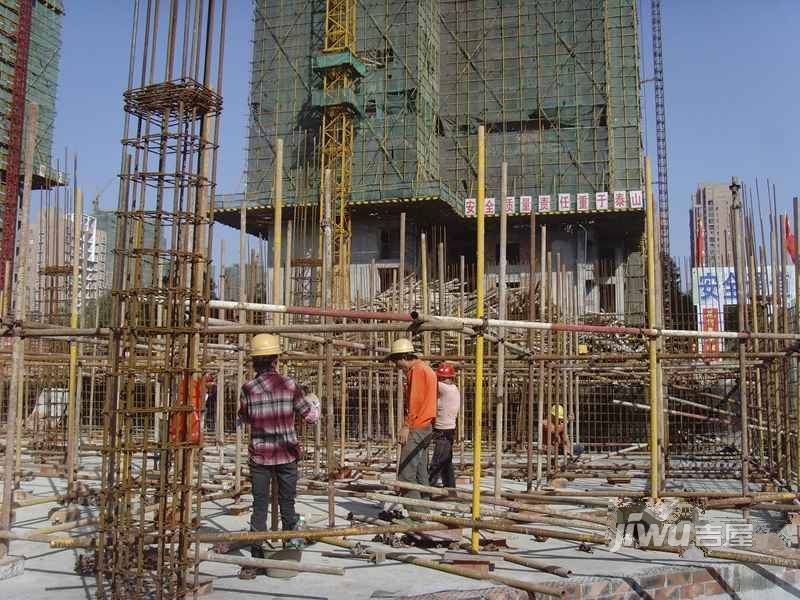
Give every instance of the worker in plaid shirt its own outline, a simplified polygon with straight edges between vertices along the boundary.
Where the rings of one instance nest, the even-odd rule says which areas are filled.
[[[251,531],[266,531],[270,492],[270,484],[274,474],[277,480],[279,503],[283,530],[295,530],[298,519],[295,510],[295,501],[298,472],[297,462],[300,457],[300,449],[294,425],[295,415],[299,414],[307,423],[315,423],[320,417],[320,402],[315,395],[305,393],[295,381],[278,373],[276,367],[281,350],[278,337],[270,334],[258,334],[251,341],[251,355],[257,376],[243,385],[241,390],[239,415],[242,421],[250,424],[249,464],[254,502],[251,520]],[[259,544],[253,546],[251,550],[253,557],[263,558],[263,547]],[[257,571],[243,569],[240,577],[251,578],[256,576]],[[302,547],[302,539],[294,538],[286,546],[298,548]]]

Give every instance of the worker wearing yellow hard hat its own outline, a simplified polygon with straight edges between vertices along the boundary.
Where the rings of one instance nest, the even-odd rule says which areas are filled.
[[[280,344],[280,340],[278,336],[270,334],[258,334],[253,337],[251,341],[251,347],[250,356],[254,358],[256,357],[279,356],[282,352]]]
[[[258,334],[251,339],[250,352],[256,376],[242,386],[239,415],[242,421],[250,424],[249,463],[253,500],[253,510],[251,521],[251,531],[265,531],[270,501],[270,488],[273,478],[277,480],[279,504],[283,530],[293,530],[297,528],[298,516],[294,509],[298,475],[297,461],[300,457],[300,448],[295,428],[295,416],[299,415],[308,423],[315,423],[320,417],[320,401],[314,394],[307,394],[303,388],[290,378],[279,373],[276,368],[282,350],[279,337],[271,334]],[[243,579],[253,579],[257,574],[257,569],[243,566],[239,576]],[[259,542],[250,549],[253,558],[263,558],[263,548]],[[286,543],[288,548],[298,549],[302,547],[302,538],[293,538]]]
[[[572,447],[568,436],[565,419],[565,408],[560,404],[555,404],[551,406],[550,417],[543,425],[546,448],[552,448],[554,452],[554,462],[557,462],[558,455],[561,451],[566,456],[572,456]]]

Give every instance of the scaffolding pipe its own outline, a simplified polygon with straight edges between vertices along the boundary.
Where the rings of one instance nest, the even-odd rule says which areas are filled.
[[[496,498],[500,497],[502,489],[503,420],[505,391],[505,343],[504,339],[505,331],[502,327],[498,329],[497,355],[497,374],[495,394],[496,402],[494,494]],[[504,160],[501,166],[499,266],[498,313],[500,320],[505,320],[507,316],[506,305],[507,233],[507,212],[506,208],[508,164]]]
[[[649,392],[649,443],[650,465],[650,496],[654,499],[659,498],[659,484],[660,480],[658,466],[659,461],[658,432],[659,415],[658,408],[658,387],[657,338],[652,338],[648,340]],[[652,179],[650,158],[646,157],[645,164],[646,221],[647,267],[647,302],[648,324],[652,329],[656,325],[655,256],[655,228],[654,224],[655,208],[652,190]]]
[[[475,361],[476,365],[473,416],[473,472],[472,476],[473,488],[472,517],[476,521],[480,520],[480,503],[481,461],[483,393],[483,365],[484,341],[482,331],[477,337],[475,345]],[[477,213],[477,307],[476,311],[477,319],[480,323],[484,315],[484,257],[485,231],[485,126],[481,125],[478,131]],[[479,530],[473,527],[471,537],[471,547],[473,552],[479,552]]]
[[[8,401],[4,463],[2,501],[0,508],[0,530],[10,530],[13,523],[12,505],[15,480],[15,448],[17,444],[17,423],[17,396],[23,385],[24,365],[24,339],[16,338],[13,343],[12,356],[12,371],[8,397]],[[28,119],[25,142],[25,166],[20,219],[26,229],[29,221],[34,146],[38,123],[38,104],[27,104]],[[27,297],[26,279],[28,267],[29,250],[26,236],[23,231],[22,242],[19,246],[19,269],[15,288],[14,315],[17,320],[25,318]],[[6,540],[0,543],[0,559],[9,554],[10,541]],[[8,203],[13,202],[16,208],[16,198],[12,199],[7,198]]]

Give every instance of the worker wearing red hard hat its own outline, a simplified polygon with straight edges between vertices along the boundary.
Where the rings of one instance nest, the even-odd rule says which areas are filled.
[[[438,398],[437,402],[437,410],[433,433],[434,451],[429,472],[430,485],[435,486],[441,478],[444,487],[455,487],[455,475],[453,463],[453,447],[455,436],[456,421],[461,402],[460,392],[455,383],[455,370],[453,366],[447,363],[443,363],[436,369]]]

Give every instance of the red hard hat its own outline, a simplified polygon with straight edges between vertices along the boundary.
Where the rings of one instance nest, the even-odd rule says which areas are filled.
[[[445,363],[441,363],[438,367],[436,371],[436,375],[440,378],[451,378],[455,376],[455,371],[452,365]]]

